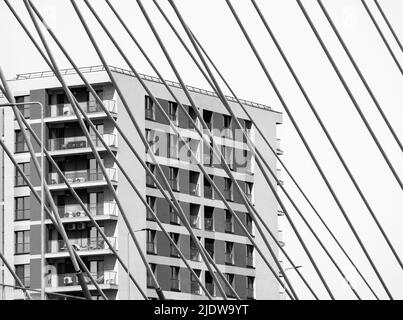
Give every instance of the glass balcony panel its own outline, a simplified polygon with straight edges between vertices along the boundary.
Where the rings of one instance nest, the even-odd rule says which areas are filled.
[[[192,281],[191,284],[191,292],[192,294],[201,295],[201,290],[200,286],[198,282]]]
[[[214,225],[213,218],[205,218],[205,230],[212,231],[213,231],[214,227]]]
[[[82,183],[90,181],[101,181],[105,180],[103,173],[101,169],[85,169],[87,170],[72,171],[64,172],[64,175],[69,183]],[[57,172],[53,172],[49,174],[49,184],[60,184],[64,183],[63,180]],[[112,181],[116,181],[116,168],[106,168],[106,171],[109,177]]]
[[[104,239],[100,237],[96,238],[80,238],[74,239],[70,238],[69,240],[71,244],[77,251],[81,251],[100,250],[109,249],[108,245]],[[63,240],[57,240],[58,245],[56,249],[56,252],[63,252],[67,251],[67,247],[65,241]],[[107,237],[108,240],[115,249],[116,239],[115,237]],[[51,245],[48,246],[51,247]]]
[[[189,193],[190,195],[199,196],[199,184],[197,183],[189,183]]]
[[[46,108],[46,117],[52,117],[71,116],[75,115],[74,111],[72,107],[68,102],[64,104],[60,104],[48,105]],[[85,101],[83,102],[79,102],[80,108],[88,114],[103,112],[103,109],[99,103],[95,101]],[[116,113],[116,100],[103,100],[103,104],[108,111],[112,113]]]
[[[73,137],[54,138],[48,140],[48,150],[51,151],[68,150],[70,149],[89,148],[90,146],[85,136],[77,136]],[[116,135],[112,134],[104,134],[102,137],[105,142],[109,147],[116,146]],[[96,147],[104,147],[101,141],[98,137],[94,136],[92,140]]]

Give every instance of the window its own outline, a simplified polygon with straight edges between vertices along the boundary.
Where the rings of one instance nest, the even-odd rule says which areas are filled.
[[[25,254],[30,253],[30,231],[28,230],[24,231],[19,231],[15,232],[15,253],[18,254]]]
[[[253,221],[250,215],[248,214],[250,213],[245,213],[246,224],[246,228],[251,235],[253,235],[254,231],[253,233]]]
[[[30,264],[25,264],[23,265],[16,265],[15,267],[15,271],[17,275],[25,287],[29,288],[30,286]],[[16,286],[20,286],[19,285],[16,280]]]
[[[204,179],[204,196],[205,198],[214,199],[214,195],[213,188],[208,179],[207,180],[205,176]],[[211,175],[209,175],[210,179],[214,181],[214,177]]]
[[[18,164],[19,168],[23,171],[28,180],[29,180],[30,174],[30,163],[28,162],[24,163],[20,163]],[[25,186],[27,185],[25,181],[22,176],[16,168],[15,185],[16,187],[21,186]]]
[[[15,220],[26,220],[30,219],[30,197],[16,197],[15,200]]]
[[[223,131],[223,135],[228,138],[232,138],[231,123],[231,116],[227,115],[223,115],[223,125],[224,129]]]
[[[191,293],[194,294],[201,295],[201,290],[199,282],[197,280],[193,274],[191,272],[191,277],[190,275],[191,281]],[[201,270],[194,270],[194,271],[198,278],[200,278]]]
[[[214,208],[205,206],[204,209],[204,216],[205,230],[212,231],[214,230],[214,215],[213,217],[214,212]]]
[[[215,296],[215,289],[213,279],[210,272],[209,271],[205,271],[205,286],[208,292],[213,296]]]
[[[177,213],[172,206],[169,206],[170,218],[170,222],[171,224],[180,225],[180,219]]]
[[[177,135],[169,134],[168,133],[168,137],[167,141],[168,145],[167,147],[168,153],[168,157],[174,159],[178,159],[179,157],[179,150],[178,137]]]
[[[157,146],[157,143],[159,139],[154,130],[146,129],[145,132],[145,137],[149,146],[151,147],[148,150],[146,146],[146,153],[151,152],[156,155],[158,156],[159,154],[159,150]]]
[[[226,274],[226,277],[228,282],[233,289],[234,286],[234,274]],[[225,292],[228,297],[234,297],[234,295],[230,288],[227,286],[225,286],[225,291],[227,292]]]
[[[232,181],[228,178],[224,178],[224,195],[226,199],[227,200],[232,201],[233,199],[233,194]]]
[[[234,263],[233,248],[233,242],[225,242],[225,263],[231,265],[235,264]]]
[[[175,191],[179,191],[178,176],[178,168],[170,167],[169,168],[169,180],[171,188]]]
[[[206,238],[205,241],[205,248],[207,252],[211,257],[213,260],[214,258],[214,246],[215,242],[214,239],[210,239]]]
[[[254,247],[251,245],[246,245],[246,266],[249,267],[254,267]]]
[[[148,163],[147,164],[148,169],[152,172],[151,173],[150,175],[148,171],[146,171],[146,186],[149,187],[155,187],[155,184],[153,178],[152,180],[152,175],[155,175],[155,165]]]
[[[178,267],[171,266],[171,290],[174,291],[180,291],[180,279],[179,275],[180,271],[180,268]]]
[[[190,224],[192,228],[200,229],[200,219],[199,217],[200,205],[196,204],[190,203],[189,207],[190,215]]]
[[[153,279],[151,275],[147,269],[147,287],[150,288],[154,288],[154,284]],[[156,275],[156,264],[150,264],[150,267],[154,275]]]
[[[193,238],[190,238],[190,257],[192,261],[200,261],[200,255],[197,244],[194,242]],[[200,240],[200,239],[201,238],[197,239]]]
[[[15,152],[18,153],[23,152],[27,152],[28,150],[28,148],[23,136],[23,134],[21,130],[17,130],[16,132],[15,130]]]
[[[223,145],[221,147],[221,152],[226,162],[230,169],[232,169],[234,168],[233,161],[233,148]]]
[[[154,103],[150,97],[148,96],[146,96],[145,99],[145,118],[148,120],[155,120],[155,110]]]
[[[170,255],[173,257],[179,257],[179,254],[175,247],[174,247],[172,243],[170,243]],[[179,241],[179,234],[175,233],[170,233],[170,235],[172,239],[178,247]]]
[[[152,254],[156,254],[156,231],[154,230],[147,230],[147,253]]]
[[[156,198],[151,196],[146,196],[146,199],[147,203],[151,208],[151,210],[155,212],[155,208]],[[154,218],[150,211],[147,208],[147,220],[149,220],[153,221],[154,219]]]
[[[228,233],[232,233],[234,232],[233,225],[233,217],[229,210],[225,210],[225,232]]]
[[[26,105],[18,105],[17,107],[22,114],[22,115],[25,119],[29,119],[30,117],[30,105],[28,104],[24,104]],[[16,103],[25,103],[30,102],[30,100],[29,96],[16,96],[15,99]]]
[[[246,135],[250,138],[251,138],[252,122],[249,120],[244,120],[244,127]],[[244,142],[246,142],[246,138],[244,138]]]
[[[255,278],[251,276],[247,276],[247,283],[246,287],[247,291],[247,298],[250,299],[254,299],[254,286]]]
[[[88,194],[89,203],[88,206],[90,211],[92,215],[114,214],[114,208],[110,206],[109,205],[106,209],[104,206],[104,193],[102,192],[93,192]]]
[[[253,187],[253,183],[249,182],[245,182],[245,194],[248,199],[252,202],[253,197],[252,195]]]
[[[177,103],[173,102],[169,102],[169,117],[171,121],[175,124],[179,123],[178,122],[177,109]]]

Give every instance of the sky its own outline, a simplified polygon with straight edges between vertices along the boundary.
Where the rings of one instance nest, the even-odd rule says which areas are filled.
[[[392,175],[316,39],[295,0],[257,1],[274,33],[351,170],[400,256],[403,257],[403,238],[401,234],[403,223],[403,192]],[[390,251],[316,121],[305,100],[263,26],[250,1],[238,0],[232,2],[255,44],[275,82],[358,232],[394,298],[403,299],[403,273]],[[239,97],[268,105],[280,112],[285,111],[248,45],[224,0],[176,0],[176,4],[188,24],[222,72]],[[322,0],[400,139],[403,140],[403,89],[403,78],[375,29],[360,0]],[[283,160],[370,283],[380,298],[388,298],[357,243],[287,116],[284,113],[284,122],[277,130],[284,153]],[[303,4],[329,49],[355,97],[399,175],[403,178],[403,161],[402,154],[315,0],[304,0]],[[79,66],[88,66],[101,64],[68,0],[35,0],[33,1]],[[49,70],[2,0],[0,4],[0,64],[9,80],[19,73]],[[123,0],[111,0],[166,79],[176,80],[135,1]],[[143,1],[186,83],[193,86],[210,89],[150,0]],[[347,275],[351,283],[365,300],[373,297],[320,224],[287,175],[283,172],[282,177],[288,190]],[[355,299],[346,284],[287,201],[283,200],[337,299]],[[90,1],[140,73],[155,75],[151,69],[112,15],[104,1]],[[322,300],[329,297],[292,231],[283,220],[279,223],[285,234],[286,249]],[[110,64],[127,68],[82,1],[77,1]],[[403,41],[403,0],[379,0],[396,32]],[[387,28],[373,1],[367,0],[368,5],[378,21],[399,61],[403,66],[403,55]],[[293,270],[288,270],[287,275],[302,299],[312,299],[311,295]],[[10,1],[26,23],[29,17],[21,0]],[[167,0],[159,0],[160,4],[176,26],[180,26]],[[68,63],[59,52],[56,56],[60,68],[70,68]]]

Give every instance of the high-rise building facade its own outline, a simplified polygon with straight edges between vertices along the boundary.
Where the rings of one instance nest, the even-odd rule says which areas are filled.
[[[183,140],[176,135],[137,79],[127,70],[111,67],[118,84],[145,137],[149,143],[194,232],[241,299],[279,299],[281,288],[249,240],[234,219],[183,145],[184,139],[245,226],[252,234],[274,269],[279,272],[245,208],[240,195],[217,159],[212,154],[210,146],[204,143],[183,111],[175,102],[159,79],[147,76],[141,76],[176,127]],[[45,146],[81,199],[87,207],[141,287],[151,299],[157,297],[148,274],[119,211],[116,202],[74,113],[60,84],[51,72],[38,72],[21,75],[9,82],[17,102],[40,101],[45,107]],[[93,130],[88,129],[130,224],[167,299],[207,299],[206,295],[155,222]],[[188,232],[125,142],[111,120],[98,104],[73,70],[63,70],[63,75],[72,92],[129,176],[165,227],[212,296],[220,298],[220,293]],[[1,233],[0,248],[26,286],[36,290],[41,288],[41,234],[40,205],[9,159],[1,151]],[[46,161],[45,176],[69,239],[99,285],[109,299],[141,299],[139,292],[112,252],[70,192],[54,168]],[[216,96],[205,90],[189,87],[192,96],[237,181],[275,235],[279,236],[277,206],[273,195],[242,136],[236,128],[234,121]],[[81,296],[81,291],[65,244],[50,220],[46,218],[45,265],[44,273],[46,292]],[[91,67],[81,69],[133,147],[142,155],[150,170],[156,172],[155,167],[117,93],[103,68]],[[19,127],[10,109],[3,109],[1,116],[3,140],[13,153],[20,167],[29,178],[36,190],[40,192],[40,176],[36,171]],[[246,101],[242,102],[269,142],[280,153],[275,126],[282,121],[281,114],[266,106]],[[231,107],[256,146],[263,146],[262,139],[234,99],[228,99]],[[40,136],[40,110],[34,105],[19,108],[36,133]],[[197,125],[203,129],[183,91],[177,83],[168,83]],[[2,287],[0,299],[23,299],[22,290]],[[260,151],[272,168],[276,169],[276,159],[267,147]],[[14,284],[14,280],[2,265],[0,283]],[[31,138],[38,160],[40,155],[40,147]],[[100,295],[90,282],[89,287],[94,298]],[[229,298],[233,297],[232,292],[226,291]],[[274,242],[269,240],[277,255]],[[48,298],[56,299],[54,295],[48,294]]]

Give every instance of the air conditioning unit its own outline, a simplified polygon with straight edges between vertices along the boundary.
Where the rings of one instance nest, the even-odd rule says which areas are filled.
[[[73,283],[73,278],[70,276],[65,276],[63,281],[65,285],[72,285]]]
[[[67,230],[71,231],[72,230],[76,230],[76,225],[74,224],[68,224],[66,227]]]
[[[67,211],[64,213],[64,217],[67,218],[71,216],[72,214],[72,212],[71,211]]]
[[[77,226],[77,230],[85,230],[86,228],[86,223],[78,223]]]

